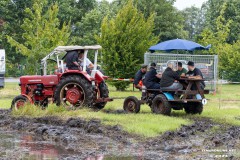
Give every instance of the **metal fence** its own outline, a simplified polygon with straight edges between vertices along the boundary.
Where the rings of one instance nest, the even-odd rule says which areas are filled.
[[[182,62],[183,66],[183,67],[187,69],[187,65],[188,61],[192,61],[196,64],[194,65],[201,70],[206,81],[206,89],[208,89],[212,91],[216,91],[217,80],[218,74],[218,56],[216,55],[198,55],[180,54],[152,53],[145,53],[144,58],[144,64],[148,64],[147,65],[153,62],[157,63],[157,70],[158,72],[162,72],[167,68],[167,64],[170,63],[177,64],[177,62]]]

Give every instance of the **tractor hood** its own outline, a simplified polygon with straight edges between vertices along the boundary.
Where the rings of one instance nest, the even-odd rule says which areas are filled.
[[[20,84],[38,84],[49,85],[47,86],[52,85],[57,85],[58,83],[58,76],[56,75],[47,75],[45,76],[36,75],[32,76],[24,76],[20,77]]]

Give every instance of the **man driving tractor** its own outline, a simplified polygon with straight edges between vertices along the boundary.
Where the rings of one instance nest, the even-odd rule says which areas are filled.
[[[69,70],[82,70],[84,63],[83,65],[84,61],[83,62],[84,58],[84,50],[74,50],[72,51],[68,51],[65,60],[66,58],[66,65]],[[93,69],[94,66],[93,65],[91,61],[87,58],[86,59],[86,65],[88,69]]]
[[[73,50],[71,51],[67,51],[66,58],[65,56],[66,63],[66,67],[70,70],[81,70],[80,64],[78,64],[78,59],[80,51],[81,50]]]

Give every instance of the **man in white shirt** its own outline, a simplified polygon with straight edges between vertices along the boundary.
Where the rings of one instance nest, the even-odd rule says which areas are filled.
[[[83,59],[84,61],[84,50],[80,50],[79,57],[79,62],[81,67],[83,68],[84,63]],[[87,69],[93,69],[94,67],[93,63],[87,58],[86,59],[86,65]]]

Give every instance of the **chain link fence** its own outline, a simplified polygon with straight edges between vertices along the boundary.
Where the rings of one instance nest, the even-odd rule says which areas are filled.
[[[178,54],[158,53],[151,53],[147,52],[144,56],[144,64],[148,65],[153,62],[157,63],[157,71],[162,73],[167,67],[168,62],[169,63],[173,63],[176,67],[177,62],[182,62],[183,66],[183,67],[187,69],[187,65],[188,61],[192,61],[195,63],[195,67],[199,68],[201,70],[206,81],[206,88],[204,89],[208,89],[212,91],[216,91],[217,86],[218,68],[218,56],[216,55],[198,55],[182,54]]]

